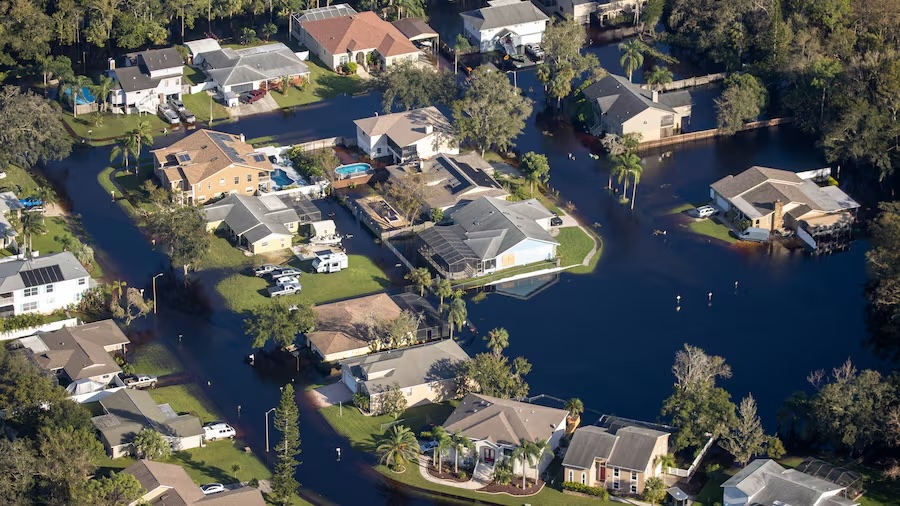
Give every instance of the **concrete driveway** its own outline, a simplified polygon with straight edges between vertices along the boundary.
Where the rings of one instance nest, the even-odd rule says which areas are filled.
[[[240,103],[237,109],[237,116],[243,116],[252,115],[271,111],[279,109],[279,106],[269,92],[264,97],[251,104]]]
[[[331,406],[335,404],[342,403],[349,404],[352,399],[352,394],[343,382],[338,382],[315,389],[310,392],[316,405],[321,408]]]

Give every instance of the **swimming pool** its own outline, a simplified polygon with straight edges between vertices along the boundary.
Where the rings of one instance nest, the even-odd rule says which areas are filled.
[[[88,87],[83,87],[81,93],[78,93],[75,98],[76,105],[83,105],[93,103],[95,100],[95,98],[91,92]],[[72,88],[67,88],[64,92],[67,97],[70,97],[72,93]]]
[[[341,179],[356,177],[365,174],[371,170],[371,166],[366,163],[355,163],[338,167],[334,170],[340,180]]]
[[[284,187],[296,184],[294,180],[287,176],[287,174],[281,169],[275,169],[271,174],[271,179],[276,185],[280,187]]]

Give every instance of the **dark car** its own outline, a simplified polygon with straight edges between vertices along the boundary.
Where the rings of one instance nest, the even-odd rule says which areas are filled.
[[[558,216],[552,216],[550,220],[550,225],[556,227],[560,226],[564,223],[563,222],[562,218]]]
[[[251,90],[249,93],[250,96],[247,102],[249,105],[261,99],[266,95],[266,91],[261,89],[257,89],[255,90]]]

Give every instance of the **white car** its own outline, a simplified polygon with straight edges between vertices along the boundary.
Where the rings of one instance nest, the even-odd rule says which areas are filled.
[[[209,495],[223,492],[226,490],[223,484],[217,483],[210,483],[212,484],[207,484],[200,487],[204,495]]]
[[[694,210],[695,215],[699,218],[707,218],[717,214],[718,210],[714,207],[709,205],[706,205],[698,207]]]
[[[236,436],[236,432],[234,428],[228,424],[223,422],[214,422],[203,425],[204,435],[204,439],[208,441],[215,441],[219,439],[233,438]]]

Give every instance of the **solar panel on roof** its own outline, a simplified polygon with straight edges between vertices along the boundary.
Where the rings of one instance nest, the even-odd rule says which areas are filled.
[[[177,158],[179,163],[188,163],[192,160],[190,154],[186,153],[180,153],[176,155]]]
[[[51,266],[36,269],[23,271],[19,273],[26,287],[31,287],[44,285],[52,283],[60,282],[65,280],[58,265]]]
[[[232,146],[233,139],[230,135],[216,132],[210,132],[209,135],[217,145],[225,154],[229,159],[243,163],[246,163],[246,159],[245,161]]]
[[[262,162],[266,160],[266,156],[260,153],[254,153],[251,156],[254,162]]]

